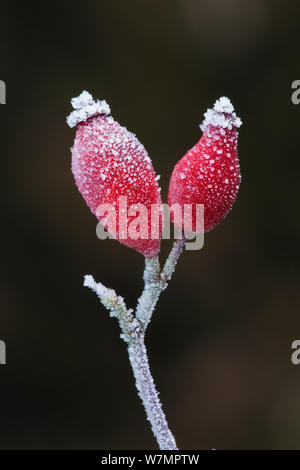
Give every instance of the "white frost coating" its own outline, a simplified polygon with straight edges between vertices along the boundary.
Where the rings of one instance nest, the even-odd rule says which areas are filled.
[[[99,114],[110,115],[110,108],[105,100],[100,101],[100,100],[95,101],[90,93],[83,91],[79,96],[71,99],[71,103],[74,110],[66,119],[68,124],[71,128],[75,126],[80,122],[85,121],[90,117]]]
[[[215,127],[219,127],[223,129],[227,129],[231,130],[233,126],[234,127],[239,128],[242,124],[241,120],[234,111],[234,108],[229,99],[229,98],[223,96],[216,101],[213,109],[208,109],[204,115],[204,119],[205,118],[199,128],[204,132],[207,126],[211,125]]]

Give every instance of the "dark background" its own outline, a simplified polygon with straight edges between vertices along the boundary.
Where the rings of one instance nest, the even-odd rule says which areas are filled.
[[[169,177],[175,163],[200,137],[199,126],[205,112],[221,94],[229,96],[243,121],[238,144],[243,179],[237,202],[226,220],[206,236],[203,250],[185,252],[167,291],[162,296],[147,335],[151,366],[170,425],[181,449],[250,448],[262,449],[300,448],[300,368],[291,363],[291,342],[300,338],[299,251],[299,137],[300,107],[291,103],[291,82],[299,78],[299,25],[300,3],[287,1],[194,0],[88,1],[1,2],[0,32],[1,78],[7,85],[7,104],[0,107],[1,145],[1,299],[0,338],[7,343],[7,365],[0,367],[0,448],[5,449],[91,449],[130,449],[157,448],[136,393],[124,343],[119,340],[119,330],[92,292],[82,287],[83,275],[91,272],[97,280],[115,288],[133,307],[142,288],[143,256],[111,240],[99,241],[95,234],[96,222],[75,187],[70,168],[70,149],[75,133],[64,122],[71,109],[70,98],[87,89],[96,97],[107,100],[117,121],[136,133],[151,155],[166,200]],[[163,242],[162,257],[166,255],[171,243]]]

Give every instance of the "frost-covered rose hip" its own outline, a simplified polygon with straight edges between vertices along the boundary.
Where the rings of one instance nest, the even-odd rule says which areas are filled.
[[[238,129],[242,123],[236,115],[229,99],[224,96],[216,101],[213,109],[209,109],[205,114],[205,118],[200,127],[204,133],[198,143],[192,148],[187,153],[175,166],[170,180],[168,202],[170,206],[175,203],[180,205],[183,211],[184,204],[192,204],[192,218],[186,222],[182,218],[176,219],[176,224],[181,226],[188,231],[198,232],[200,228],[196,226],[196,204],[204,204],[204,232],[212,229],[227,215],[236,199],[241,179],[237,148]],[[171,219],[174,223],[174,216],[171,211]]]
[[[72,169],[78,189],[91,210],[108,230],[107,213],[102,210],[110,206],[115,209],[115,229],[112,233],[117,240],[148,257],[153,257],[160,251],[161,223],[160,217],[153,220],[151,233],[151,206],[155,204],[160,212],[161,203],[160,190],[151,161],[145,149],[136,136],[120,125],[110,116],[110,109],[106,101],[94,101],[92,96],[85,91],[78,97],[71,100],[74,110],[66,120],[71,127],[77,125],[77,129],[72,154]]]

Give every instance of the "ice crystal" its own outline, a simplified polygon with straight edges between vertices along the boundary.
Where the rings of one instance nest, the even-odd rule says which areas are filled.
[[[83,91],[78,97],[72,98],[71,103],[74,109],[74,110],[66,119],[68,124],[71,128],[75,126],[80,122],[86,121],[88,118],[98,114],[106,115],[110,115],[110,108],[105,100],[99,101],[101,100],[94,101],[92,95],[86,91]]]
[[[237,128],[241,126],[242,122],[240,118],[236,116],[233,106],[228,98],[223,96],[216,101],[213,109],[208,109],[204,116],[205,118],[200,126],[201,130],[204,131],[206,127],[210,125],[215,127],[219,127],[223,130],[220,132],[222,136],[224,131],[227,127],[230,131],[233,126]],[[216,140],[220,139],[218,136]]]

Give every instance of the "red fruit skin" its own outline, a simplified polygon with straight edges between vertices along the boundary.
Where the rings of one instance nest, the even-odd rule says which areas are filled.
[[[116,229],[115,238],[122,243],[148,257],[153,257],[157,255],[160,249],[161,229],[161,219],[160,217],[157,238],[151,238],[151,204],[158,204],[161,208],[161,200],[160,191],[151,161],[145,149],[135,136],[124,127],[120,126],[112,117],[104,114],[97,114],[78,124],[72,153],[72,170],[77,187],[91,210],[97,217],[100,222],[104,219],[96,213],[100,204],[112,204],[116,210]],[[147,239],[133,239],[128,234],[126,238],[121,238],[119,219],[119,199],[122,195],[127,197],[127,207],[138,203],[146,206],[149,216],[146,222],[149,235]],[[130,223],[136,216],[128,216],[127,230]],[[103,225],[107,229],[107,225]]]
[[[176,164],[170,180],[168,200],[169,206],[176,203],[180,205],[183,211],[184,204],[192,204],[192,224],[184,224],[183,218],[176,219],[176,224],[186,230],[192,232],[203,232],[203,227],[197,230],[196,223],[196,204],[204,204],[204,231],[208,231],[215,227],[230,211],[236,199],[241,179],[240,169],[237,150],[237,142],[238,134],[235,124],[226,127],[204,124],[202,128],[204,133],[198,143],[188,151],[184,157]],[[224,118],[233,121],[230,114],[223,113]],[[170,218],[174,223],[174,216],[171,210]],[[242,122],[234,115],[239,126]]]

